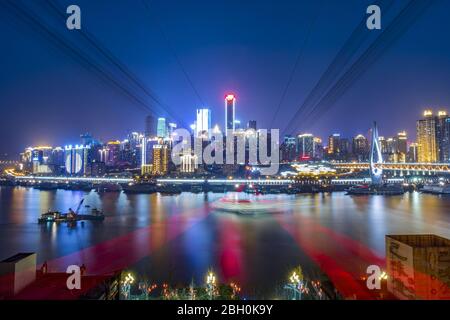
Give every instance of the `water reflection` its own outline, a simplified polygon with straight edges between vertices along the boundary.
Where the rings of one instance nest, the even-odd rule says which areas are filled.
[[[89,272],[104,272],[123,267],[133,268],[151,279],[187,285],[192,281],[201,282],[206,271],[210,268],[216,270],[219,280],[225,282],[236,280],[249,295],[254,294],[271,298],[275,287],[282,285],[287,273],[294,267],[302,265],[306,273],[313,274],[319,267],[346,291],[359,290],[356,280],[370,263],[385,264],[385,234],[412,233],[431,233],[450,238],[450,198],[414,193],[393,197],[374,196],[368,197],[350,197],[342,193],[303,195],[275,195],[253,196],[259,199],[277,202],[283,213],[252,216],[243,216],[213,210],[211,204],[224,196],[223,194],[196,194],[184,193],[172,196],[154,195],[128,195],[121,193],[104,193],[72,191],[42,191],[24,188],[10,188],[0,187],[0,251],[3,258],[21,251],[36,251],[39,263],[49,260],[51,268],[62,269],[66,263],[85,263]],[[75,208],[84,197],[86,205],[104,210],[107,218],[101,223],[88,222],[71,227],[66,224],[37,224],[38,215],[49,209],[65,211],[69,207]],[[228,194],[236,198],[242,195]]]

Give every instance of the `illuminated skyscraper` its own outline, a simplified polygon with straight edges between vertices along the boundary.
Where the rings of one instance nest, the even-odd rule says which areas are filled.
[[[195,127],[196,137],[205,136],[209,136],[211,132],[210,133],[211,127],[211,110],[209,109],[204,108],[202,109],[197,109],[196,114],[196,125]]]
[[[157,136],[160,138],[166,138],[167,136],[167,130],[166,119],[162,117],[160,117],[159,119],[158,117],[157,128]]]
[[[418,120],[417,123],[417,132],[418,154],[418,162],[438,162],[438,151],[436,135],[436,119],[433,115],[432,110],[426,110],[424,113],[424,119]]]
[[[369,144],[368,140],[364,135],[360,134],[353,138],[352,146],[352,150],[354,158],[359,161],[366,161],[368,160],[369,150]]]
[[[169,158],[169,150],[167,145],[159,144],[153,146],[153,174],[156,175],[163,175],[167,173],[168,172]]]
[[[225,98],[225,133],[229,130],[233,132],[234,134],[235,128],[235,109],[236,99],[234,95],[232,94],[228,94]]]
[[[65,168],[67,173],[71,175],[84,175],[87,168],[88,158],[88,154],[89,146],[80,146],[78,145],[74,146],[70,145],[65,147]]]
[[[450,162],[450,116],[444,111],[439,111],[436,120],[436,131],[437,145],[439,157],[439,162],[446,163]]]
[[[297,153],[298,159],[302,161],[309,160],[313,159],[314,157],[315,148],[314,137],[312,134],[301,134],[297,136]]]

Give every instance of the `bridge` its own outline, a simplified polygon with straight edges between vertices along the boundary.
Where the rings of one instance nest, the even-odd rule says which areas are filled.
[[[334,179],[330,180],[300,181],[292,179],[211,179],[204,179],[170,178],[163,178],[155,180],[159,184],[182,185],[197,185],[201,184],[220,185],[257,185],[278,186],[298,184],[320,185],[325,182],[334,185],[349,185],[366,183],[370,183],[370,178],[352,179]],[[101,183],[113,183],[126,184],[135,181],[131,178],[107,177],[72,177],[50,176],[14,176],[14,179],[19,181],[40,182],[51,182],[55,183],[62,182],[88,182],[96,184]],[[388,179],[387,182],[392,183],[402,183],[405,179],[398,179]]]
[[[450,163],[374,163],[373,166],[382,170],[398,172],[408,175],[417,175],[446,174],[450,174]],[[358,170],[370,170],[370,163],[334,163],[333,165],[337,168],[343,169]]]

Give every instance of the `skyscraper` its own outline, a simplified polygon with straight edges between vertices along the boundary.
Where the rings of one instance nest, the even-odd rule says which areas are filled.
[[[154,136],[156,133],[156,121],[154,117],[152,115],[148,115],[145,120],[145,136],[147,137]]]
[[[364,135],[360,134],[353,138],[352,146],[352,150],[354,158],[359,161],[366,161],[368,160],[369,150],[369,144],[368,140]]]
[[[159,117],[157,123],[157,136],[160,138],[166,138],[167,136],[167,130],[166,119],[162,117]]]
[[[314,137],[312,134],[301,134],[297,136],[297,153],[298,159],[302,161],[309,160],[313,159],[314,157],[315,148]]]
[[[153,146],[153,174],[158,175],[163,175],[167,173],[168,172],[169,158],[169,150],[167,145],[162,144],[158,144]]]
[[[418,120],[417,123],[417,132],[418,154],[418,162],[436,162],[438,159],[438,150],[436,138],[436,120],[431,110],[426,110],[424,113],[424,119]]]
[[[436,120],[436,131],[437,145],[439,157],[438,161],[444,163],[450,161],[450,117],[446,111],[439,111]]]
[[[67,173],[71,175],[84,175],[87,168],[87,162],[89,146],[80,146],[78,145],[74,146],[70,145],[65,147],[65,168]]]
[[[229,130],[233,132],[234,134],[235,128],[235,109],[236,99],[234,95],[232,94],[228,94],[225,98],[225,133]]]
[[[197,109],[196,114],[196,128],[195,126],[196,137],[205,136],[209,136],[211,132],[211,110],[206,108],[201,108],[203,109]]]

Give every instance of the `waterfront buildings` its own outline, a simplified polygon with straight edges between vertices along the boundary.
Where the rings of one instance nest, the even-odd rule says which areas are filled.
[[[311,134],[305,133],[307,134],[301,134],[297,136],[297,150],[298,160],[303,161],[307,160],[311,160],[315,158],[315,145],[314,136]]]
[[[67,175],[85,175],[86,173],[88,161],[88,154],[89,146],[77,145],[74,146],[70,145],[65,147],[65,167]]]
[[[424,113],[424,118],[417,121],[417,132],[418,154],[418,162],[437,162],[439,157],[438,152],[438,148],[436,138],[436,119],[433,115],[433,111],[427,109]]]
[[[364,135],[360,134],[353,138],[352,145],[352,150],[355,160],[362,162],[368,161],[369,149],[369,144],[368,140]]]
[[[153,145],[153,166],[152,170],[154,175],[163,175],[167,173],[169,169],[169,149],[167,145],[163,144],[155,144],[157,145]]]

